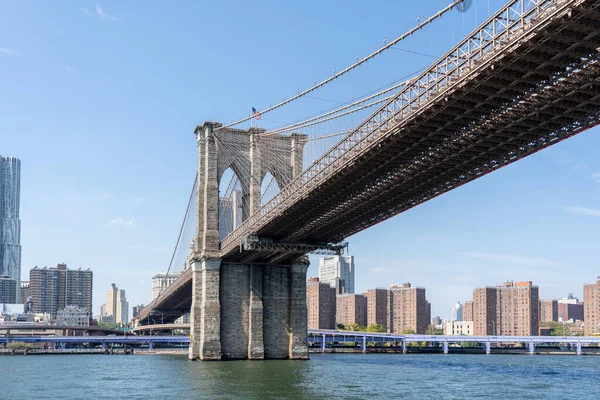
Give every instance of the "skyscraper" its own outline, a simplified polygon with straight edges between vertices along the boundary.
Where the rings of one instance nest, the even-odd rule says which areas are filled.
[[[307,283],[307,295],[308,329],[336,329],[336,289],[325,283],[319,281],[319,278],[310,278]]]
[[[430,305],[426,299],[426,292],[424,288],[413,288],[408,281],[401,286],[393,285],[389,291],[389,309],[388,324],[390,332],[400,334],[411,329],[414,333],[424,334],[430,322]]]
[[[354,294],[354,279],[355,275],[354,258],[353,256],[337,256],[324,257],[319,260],[319,279],[321,283],[326,283],[336,287],[337,293],[341,293]],[[342,288],[337,287],[341,283],[344,287]],[[337,281],[336,278],[340,278]]]
[[[11,303],[17,303],[19,297],[21,266],[21,247],[20,242],[21,226],[19,217],[20,197],[20,160],[12,157],[4,157],[0,156],[0,276],[6,276],[15,281],[16,290],[14,294],[14,298],[9,299]]]
[[[117,288],[116,284],[112,283],[110,288],[106,295],[106,303],[101,308],[101,316],[112,316],[114,323],[129,323],[128,312],[129,305],[126,299],[125,291]]]

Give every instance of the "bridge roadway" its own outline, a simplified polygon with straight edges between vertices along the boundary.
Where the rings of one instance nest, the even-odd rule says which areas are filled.
[[[372,115],[244,222],[220,243],[223,261],[265,263],[298,257],[303,250],[289,251],[284,254],[244,247],[245,239],[253,236],[284,244],[336,243],[358,232],[491,172],[597,125],[600,120],[600,67],[599,60],[600,34],[600,0],[514,0],[509,3],[407,86],[392,100]],[[149,316],[158,312],[172,313],[164,321],[170,322],[191,308],[191,273],[187,271],[141,312],[140,323],[149,323]]]

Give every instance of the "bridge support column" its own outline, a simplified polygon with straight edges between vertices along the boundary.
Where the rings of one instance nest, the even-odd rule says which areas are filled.
[[[291,265],[290,310],[289,339],[289,353],[288,355],[290,359],[308,359],[307,330],[307,314],[306,291],[306,275],[309,264],[308,259],[295,262]]]
[[[407,352],[407,346],[406,339],[403,339],[402,342],[402,350],[403,354],[406,354]]]
[[[362,342],[361,349],[362,347],[362,352],[365,353],[366,353],[366,335],[364,335],[362,339],[363,339]]]
[[[250,265],[250,279],[249,308],[248,349],[248,359],[264,359],[263,323],[263,267],[255,265]]]
[[[220,267],[221,261],[214,259],[205,259],[192,262],[192,294],[189,359],[212,360],[221,360],[221,320],[220,291]]]
[[[326,345],[326,334],[324,333],[322,334],[321,351],[323,353],[325,353]]]
[[[577,342],[577,350],[576,354],[578,355],[582,355],[582,346],[581,342]]]
[[[443,352],[444,354],[448,354],[449,350],[449,346],[447,341],[444,341],[443,344]]]
[[[487,342],[485,342],[485,350],[486,354],[491,354],[491,345],[489,341]]]
[[[533,342],[529,342],[528,347],[529,354],[531,355],[535,354],[535,343]]]

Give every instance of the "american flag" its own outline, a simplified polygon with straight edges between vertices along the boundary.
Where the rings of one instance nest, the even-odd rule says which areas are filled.
[[[253,116],[256,120],[260,120],[261,116],[260,112],[256,109],[257,108],[252,107],[252,118]]]

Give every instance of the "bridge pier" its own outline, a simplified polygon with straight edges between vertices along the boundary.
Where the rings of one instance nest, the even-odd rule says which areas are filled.
[[[307,260],[301,259],[289,265],[260,265],[233,263],[225,261],[213,260],[197,261],[193,263],[192,303],[191,316],[189,359],[211,360],[232,359],[308,359],[308,349],[306,339],[307,329],[306,282]]]
[[[491,344],[488,340],[486,343],[485,341],[485,350],[486,354],[491,354]]]

